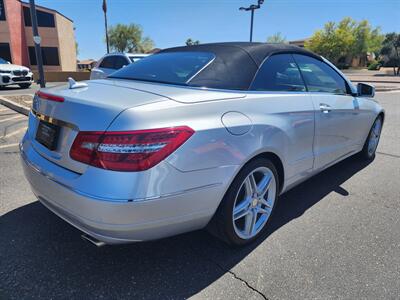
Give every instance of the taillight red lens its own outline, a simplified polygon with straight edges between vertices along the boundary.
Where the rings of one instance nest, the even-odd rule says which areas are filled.
[[[39,98],[46,100],[48,100],[58,102],[64,102],[64,98],[63,97],[50,94],[41,91],[37,91],[36,94]]]
[[[172,153],[193,135],[194,131],[185,125],[180,127],[174,127],[158,129],[131,131],[103,132],[79,132],[74,142],[70,151],[70,155],[72,159],[97,167],[109,170],[124,171],[141,171],[146,170],[156,165]]]

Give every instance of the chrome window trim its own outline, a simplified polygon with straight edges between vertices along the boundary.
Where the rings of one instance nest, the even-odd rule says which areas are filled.
[[[208,52],[212,54],[213,54],[213,58],[197,72],[190,78],[186,81],[186,84],[190,84],[188,83],[192,80],[206,68],[216,59],[216,57],[214,53]]]

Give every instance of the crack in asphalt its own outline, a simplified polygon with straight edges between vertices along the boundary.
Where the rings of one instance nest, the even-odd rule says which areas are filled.
[[[400,158],[400,156],[398,155],[386,153],[377,151],[376,153],[383,155],[388,156],[395,158]]]
[[[230,269],[226,269],[221,265],[217,262],[210,258],[203,255],[190,246],[189,248],[196,254],[203,258],[205,260],[210,262],[218,267],[223,272],[231,274],[234,279],[238,280],[246,285],[246,287],[258,294],[265,300],[269,300],[263,293],[255,288],[249,283],[244,279],[240,277]]]
[[[233,271],[229,270],[226,271],[231,274],[234,278],[242,282],[250,289],[255,292],[259,294],[263,299],[268,300],[268,299],[263,293],[252,286],[245,280],[236,275]]]

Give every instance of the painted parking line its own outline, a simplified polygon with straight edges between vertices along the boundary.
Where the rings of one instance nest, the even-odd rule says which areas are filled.
[[[6,109],[0,109],[0,112],[8,111],[10,109],[4,108]]]
[[[15,131],[8,133],[4,136],[3,137],[3,138],[7,138],[13,136],[14,136],[22,132],[25,132],[27,129],[27,127],[22,127],[24,128],[21,128]]]
[[[14,143],[12,144],[2,145],[1,144],[0,149],[4,149],[14,147],[19,145],[19,143]]]
[[[1,118],[0,123],[6,122],[12,120],[19,119],[24,117],[26,116],[20,115],[16,115],[18,116],[9,117],[11,118],[2,119]]]

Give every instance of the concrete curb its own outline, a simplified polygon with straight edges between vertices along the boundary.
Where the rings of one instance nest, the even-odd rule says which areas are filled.
[[[1,104],[15,111],[25,115],[28,116],[30,111],[30,108],[25,106],[23,106],[5,98],[0,96],[0,104]]]
[[[361,78],[358,78],[354,79],[350,79],[350,81],[355,82],[373,83],[378,83],[378,84],[382,83],[391,84],[400,84],[400,81],[383,80],[375,80],[367,79],[365,80]]]
[[[375,91],[378,92],[383,92],[396,91],[400,91],[400,87],[396,88],[398,87],[375,87]]]

